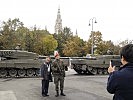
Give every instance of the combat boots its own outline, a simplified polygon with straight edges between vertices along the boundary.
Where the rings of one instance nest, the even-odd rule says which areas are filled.
[[[62,89],[60,95],[62,96],[66,96],[63,92],[63,91]]]
[[[56,91],[56,93],[55,97],[58,97],[59,95],[59,91]]]

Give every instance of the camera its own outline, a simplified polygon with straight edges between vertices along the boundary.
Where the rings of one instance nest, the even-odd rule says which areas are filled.
[[[110,60],[110,63],[112,67],[115,66],[116,67],[120,67],[122,65],[121,60],[115,59],[117,60]]]

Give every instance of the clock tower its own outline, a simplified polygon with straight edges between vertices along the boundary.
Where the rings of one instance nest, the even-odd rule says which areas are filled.
[[[57,19],[56,18],[55,29],[55,33],[57,34],[61,32],[62,32],[62,21],[60,12],[60,8],[58,8]]]

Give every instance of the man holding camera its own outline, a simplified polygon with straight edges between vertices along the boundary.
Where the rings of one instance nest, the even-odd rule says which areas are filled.
[[[120,54],[121,60],[122,65],[118,71],[115,71],[115,66],[111,66],[111,63],[110,65],[109,69],[108,67],[109,76],[107,84],[107,91],[112,94],[114,94],[113,100],[133,100],[133,44],[129,44],[125,46],[121,49],[121,50]]]
[[[60,88],[61,92],[60,95],[65,96],[66,96],[63,92],[64,86],[64,82],[65,72],[65,68],[64,64],[62,60],[60,60],[60,54],[59,56],[58,51],[55,55],[55,59],[52,64],[52,71],[54,79],[55,89],[56,91],[56,95],[54,96],[58,97],[59,95],[59,81],[60,83]]]

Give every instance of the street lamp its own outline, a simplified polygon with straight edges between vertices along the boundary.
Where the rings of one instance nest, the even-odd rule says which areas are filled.
[[[89,26],[92,26],[92,32],[91,30],[92,36],[92,42],[91,53],[93,56],[94,50],[94,36],[93,27],[93,23],[97,23],[96,20],[96,18],[94,17],[90,19],[89,22]],[[90,22],[91,20],[91,24]]]

